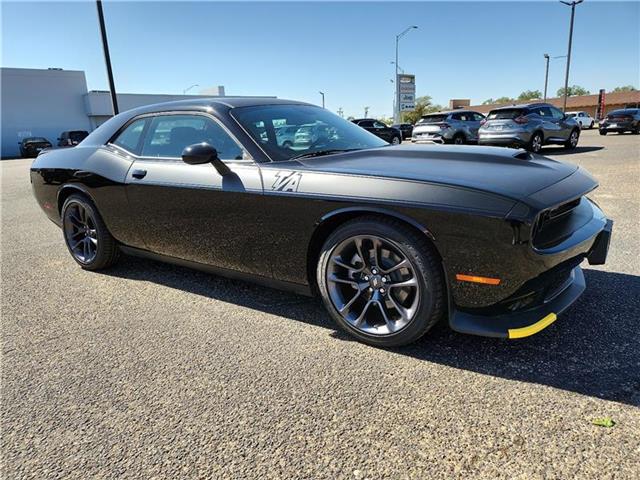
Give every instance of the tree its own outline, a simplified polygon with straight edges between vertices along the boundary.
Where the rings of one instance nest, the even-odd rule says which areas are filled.
[[[355,120],[355,117],[351,116],[348,116],[347,119],[349,121]]]
[[[488,105],[496,103],[494,99],[492,98],[490,98],[482,102],[482,105]]]
[[[503,97],[496,98],[494,102],[497,104],[507,104],[514,103],[514,99],[504,96]]]
[[[415,124],[421,117],[427,114],[442,110],[444,108],[439,105],[431,103],[431,96],[421,96],[416,99],[415,106],[415,110],[411,112],[403,112],[401,116],[402,122]]]
[[[539,99],[542,98],[542,93],[538,90],[527,90],[522,92],[521,92],[519,96],[517,98],[518,101],[527,101],[535,99]]]
[[[625,86],[621,86],[617,87],[612,90],[613,93],[620,92],[633,92],[638,90],[633,86],[631,85],[627,85]]]
[[[378,117],[377,120],[389,126],[393,124],[393,118],[381,116],[382,117]]]
[[[569,86],[568,89],[567,96],[572,96],[589,95],[590,93],[588,90],[582,87],[577,85],[572,85],[574,86]],[[562,88],[558,89],[556,93],[557,97],[563,97],[565,90],[563,86]]]

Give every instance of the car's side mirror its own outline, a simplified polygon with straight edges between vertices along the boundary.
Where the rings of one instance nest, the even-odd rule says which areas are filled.
[[[190,145],[185,148],[182,153],[182,160],[186,163],[192,165],[211,163],[221,176],[227,175],[231,172],[227,165],[219,159],[218,154],[216,149],[206,142]]]

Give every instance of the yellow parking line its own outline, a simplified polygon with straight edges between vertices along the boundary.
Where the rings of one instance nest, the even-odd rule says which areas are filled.
[[[542,319],[535,323],[531,325],[524,327],[513,329],[508,329],[508,337],[511,339],[527,337],[537,333],[547,327],[557,319],[556,313],[550,313]]]

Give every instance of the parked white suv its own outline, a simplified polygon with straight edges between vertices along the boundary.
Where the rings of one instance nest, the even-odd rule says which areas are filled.
[[[595,121],[587,112],[581,111],[574,111],[572,112],[566,112],[567,116],[575,119],[578,124],[580,125],[581,129],[593,129]]]

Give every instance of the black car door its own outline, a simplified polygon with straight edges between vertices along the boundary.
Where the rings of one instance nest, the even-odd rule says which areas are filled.
[[[270,274],[268,263],[263,257],[263,246],[261,201],[263,190],[259,166],[249,157],[238,143],[215,118],[199,113],[182,113],[154,115],[145,119],[145,134],[137,147],[138,153],[126,177],[126,191],[133,215],[139,226],[147,249],[156,253],[200,263],[247,273]],[[217,149],[219,157],[230,169],[232,173],[222,177],[212,164],[190,165],[182,162],[181,153],[186,146],[205,141]]]
[[[391,143],[394,132],[395,134],[395,130],[389,127],[381,122],[377,121],[373,121],[373,133],[379,137]]]

